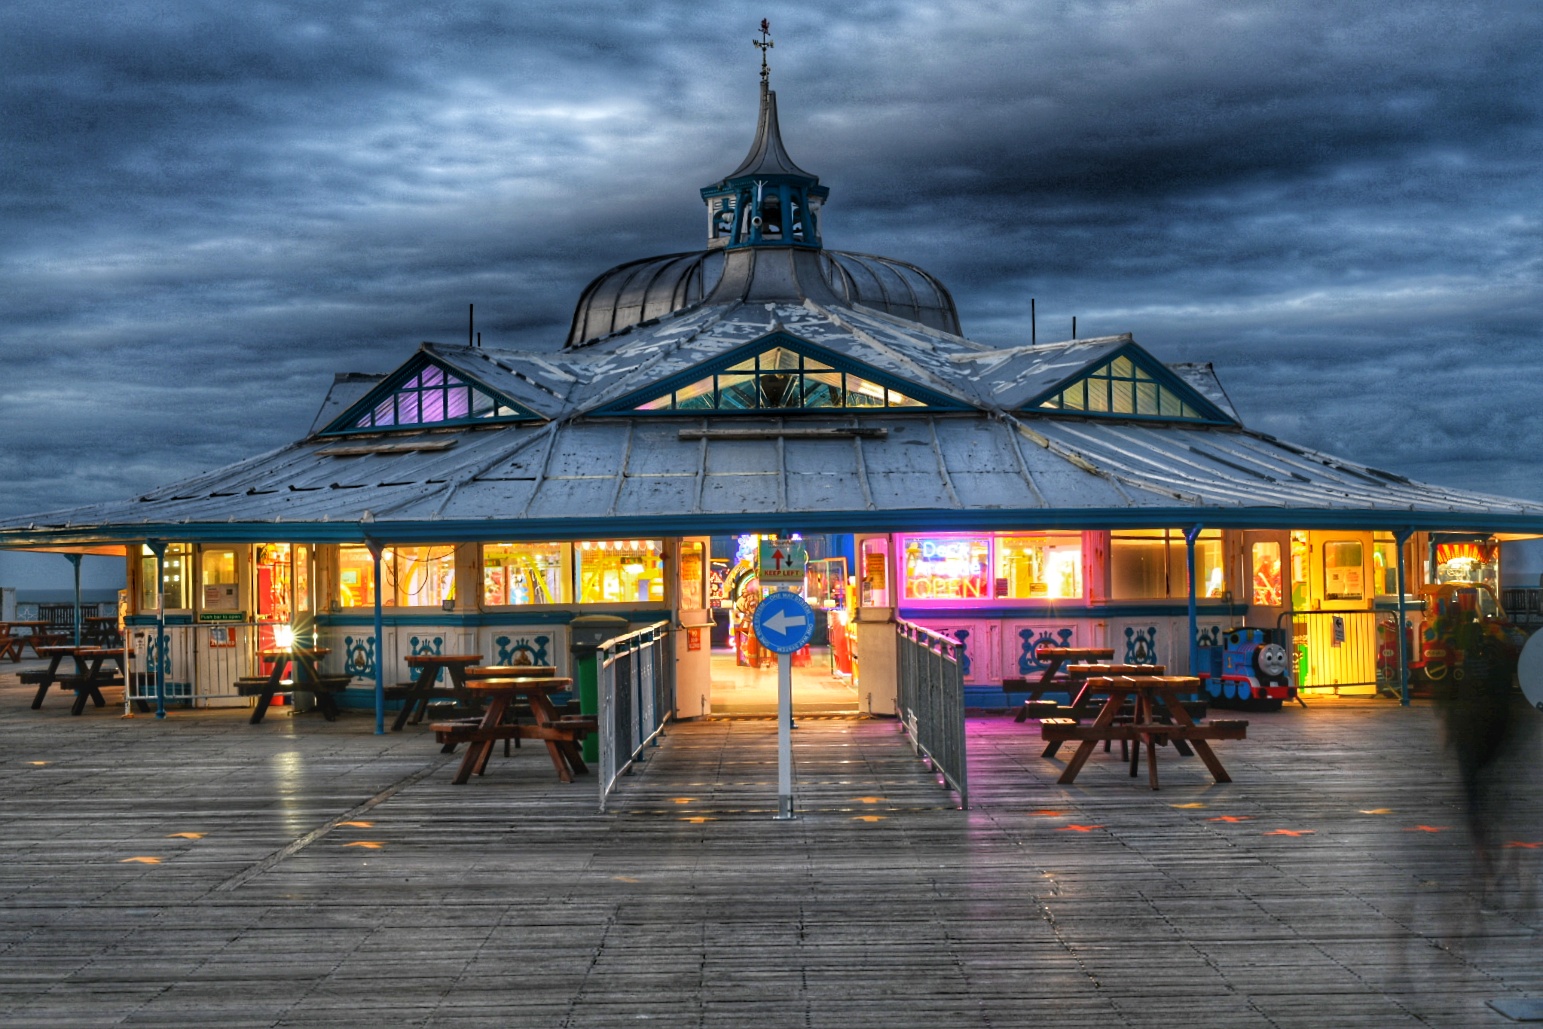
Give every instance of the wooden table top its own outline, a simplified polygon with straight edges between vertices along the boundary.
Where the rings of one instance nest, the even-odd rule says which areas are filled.
[[[1165,666],[1154,664],[1075,663],[1074,663],[1066,666],[1066,670],[1069,675],[1096,676],[1160,676],[1165,674]]]
[[[469,665],[473,665],[482,660],[482,654],[449,654],[445,655],[429,654],[418,654],[404,657],[404,662],[412,666],[431,664],[449,665],[458,663]]]
[[[1087,681],[1088,685],[1109,688],[1123,688],[1137,690],[1166,688],[1197,690],[1200,684],[1198,677],[1170,675],[1112,675],[1090,677]]]
[[[469,666],[464,671],[468,679],[481,679],[503,677],[532,677],[539,678],[556,676],[556,666],[516,665],[488,665],[486,666]]]
[[[1042,645],[1037,647],[1035,651],[1036,655],[1042,658],[1051,657],[1059,657],[1064,659],[1073,658],[1105,659],[1112,658],[1114,653],[1113,648],[1085,647],[1065,647]]]
[[[465,683],[468,689],[493,691],[497,690],[553,692],[570,688],[572,684],[572,678],[549,676],[547,677],[501,677],[477,679],[470,679]]]

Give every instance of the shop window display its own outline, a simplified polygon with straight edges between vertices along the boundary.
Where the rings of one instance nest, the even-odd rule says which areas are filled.
[[[1161,599],[1184,599],[1189,595],[1187,545],[1183,532],[1175,529],[1120,530],[1110,534],[1111,598],[1118,600]],[[1203,530],[1195,542],[1196,597],[1219,599],[1227,594],[1222,538],[1219,530]]]
[[[580,603],[663,602],[664,596],[662,545],[658,540],[602,540],[598,541],[583,541],[574,545],[575,563]]]
[[[159,597],[165,610],[187,610],[193,608],[192,593],[193,583],[192,544],[174,543],[166,546],[161,571]],[[156,556],[147,545],[141,550],[140,573],[140,611],[153,612],[158,609]]]
[[[482,545],[483,603],[488,606],[508,606],[569,603],[571,597],[570,548],[567,543],[540,542],[536,543],[493,543]]]

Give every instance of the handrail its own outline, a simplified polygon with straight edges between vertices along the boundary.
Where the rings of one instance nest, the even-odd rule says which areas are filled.
[[[674,654],[666,652],[672,625],[666,620],[624,633],[596,645],[598,701],[597,732],[599,739],[599,809],[605,811],[608,798],[620,778],[644,759],[643,749],[657,741],[674,709]]]
[[[910,738],[914,750],[940,775],[945,785],[959,794],[961,808],[968,808],[968,782],[964,714],[963,678],[960,663],[963,646],[957,639],[911,622],[896,619],[898,710],[902,730]]]

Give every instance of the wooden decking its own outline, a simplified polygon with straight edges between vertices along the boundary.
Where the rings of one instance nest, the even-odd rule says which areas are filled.
[[[494,754],[486,776],[460,788],[426,725],[376,737],[372,717],[348,711],[334,723],[277,709],[254,727],[242,709],[121,718],[121,705],[71,718],[63,705],[28,710],[29,694],[5,677],[0,694],[0,1025],[300,1026],[304,1025],[849,1027],[1066,1026],[1365,1027],[1510,1025],[1485,1000],[1543,995],[1543,942],[1537,893],[1543,829],[1537,714],[1526,710],[1530,749],[1507,768],[1512,795],[1498,822],[1510,873],[1481,905],[1459,796],[1429,708],[1374,701],[1330,702],[1251,718],[1248,740],[1217,744],[1235,782],[1217,786],[1199,762],[1163,749],[1160,793],[1100,750],[1072,787],[1055,785],[1063,762],[1043,759],[1037,727],[1000,716],[970,720],[971,810],[961,812],[912,757],[893,721],[801,719],[795,735],[799,819],[775,822],[775,729],[769,718],[680,724],[600,816],[592,782],[557,783],[541,747]]]

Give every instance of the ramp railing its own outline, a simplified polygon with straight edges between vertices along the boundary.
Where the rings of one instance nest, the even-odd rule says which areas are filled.
[[[605,641],[597,647],[597,664],[600,810],[604,811],[609,796],[619,780],[635,764],[644,761],[646,747],[655,745],[674,709],[674,658],[670,648],[669,622],[662,621]]]
[[[962,646],[956,639],[905,621],[897,621],[897,681],[900,722],[915,751],[926,761],[959,796],[961,808],[968,808],[968,785],[961,655]]]

